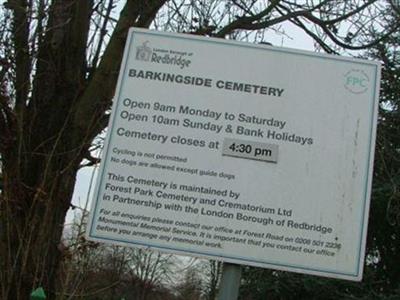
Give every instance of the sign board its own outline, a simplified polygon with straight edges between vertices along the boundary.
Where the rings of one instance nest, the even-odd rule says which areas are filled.
[[[88,227],[88,239],[141,247],[220,260],[228,262],[359,281],[362,276],[374,150],[380,65],[373,62],[217,39],[132,29],[129,34],[110,122]]]

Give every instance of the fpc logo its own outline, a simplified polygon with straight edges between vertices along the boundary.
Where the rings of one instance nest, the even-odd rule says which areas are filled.
[[[347,72],[344,76],[344,85],[346,89],[352,93],[356,94],[360,94],[365,93],[368,89],[370,84],[370,80],[368,76],[365,72],[361,70],[354,69]]]
[[[143,45],[136,47],[136,59],[139,60],[145,61],[149,61],[152,54],[152,52],[151,48],[146,45],[150,42],[149,41],[145,41],[143,44]]]

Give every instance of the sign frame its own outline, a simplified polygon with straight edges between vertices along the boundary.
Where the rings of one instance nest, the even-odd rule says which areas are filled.
[[[129,51],[135,34],[143,34],[155,37],[159,36],[174,39],[184,39],[187,41],[200,41],[206,43],[217,43],[228,47],[232,46],[234,47],[255,48],[262,50],[316,58],[343,62],[356,63],[375,67],[374,78],[371,79],[373,92],[369,103],[371,114],[369,117],[371,121],[369,132],[369,153],[366,159],[368,174],[365,174],[365,181],[363,202],[362,209],[360,213],[361,218],[358,255],[357,259],[358,263],[354,272],[338,272],[333,269],[321,269],[310,267],[305,267],[301,265],[286,264],[266,258],[262,261],[257,260],[253,260],[247,257],[240,257],[227,255],[220,251],[210,252],[204,252],[191,250],[184,247],[168,247],[154,242],[128,241],[110,237],[98,236],[94,235],[95,219],[97,216],[98,207],[100,200],[100,187],[103,185],[108,158],[108,154],[111,149],[111,137],[108,133],[105,142],[105,146],[102,154],[102,158],[94,191],[92,207],[88,223],[87,238],[97,242],[104,242],[124,246],[132,246],[157,250],[166,252],[218,260],[235,264],[244,264],[258,267],[262,267],[328,277],[358,281],[362,279],[368,223],[368,215],[370,204],[371,188],[373,172],[374,150],[376,135],[380,74],[380,64],[376,62],[309,52],[305,51],[283,48],[278,48],[240,42],[171,33],[167,33],[135,28],[131,28],[129,31],[116,89],[116,93],[108,128],[111,131],[115,123],[117,107],[121,101],[121,91],[124,85],[123,78],[127,71],[129,58],[134,54]],[[354,70],[358,75],[363,76],[359,74],[360,70]],[[357,94],[360,90],[351,91]]]

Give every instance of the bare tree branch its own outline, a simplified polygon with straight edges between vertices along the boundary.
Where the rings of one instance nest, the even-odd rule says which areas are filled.
[[[396,4],[395,1],[397,0],[388,0],[392,8],[396,13],[399,17],[400,15],[400,4],[398,0]]]
[[[374,40],[369,43],[357,46],[355,46],[345,43],[341,41],[334,35],[325,22],[317,18],[310,13],[309,14],[305,14],[304,17],[320,27],[327,36],[336,44],[341,47],[345,49],[354,50],[360,50],[370,48],[378,44],[397,31],[400,27],[400,22],[399,22],[393,26],[390,30],[386,31],[386,33],[379,38]]]
[[[29,51],[29,47],[28,43],[29,39],[29,25],[30,27],[29,18],[29,3],[25,0],[10,0],[8,3],[9,7],[13,9],[13,24],[12,22],[13,39],[15,51],[15,64],[16,80],[15,87],[16,91],[15,110],[22,125],[22,122],[30,86],[31,57]]]
[[[157,0],[147,1],[144,5],[142,1],[132,1],[127,1],[122,11],[118,22],[100,63],[85,91],[75,106],[75,112],[74,121],[76,128],[83,132],[89,133],[88,138],[94,138],[91,128],[99,128],[99,118],[110,105],[114,92],[118,76],[119,67],[121,62],[126,39],[129,27],[134,25],[139,26],[148,26],[161,6],[167,1],[165,0]]]
[[[294,19],[290,21],[297,26],[304,30],[304,32],[308,34],[309,36],[313,38],[313,39],[317,44],[321,46],[321,47],[326,53],[337,54],[339,54],[327,44],[317,35],[306,27],[301,21],[299,18],[294,18]]]
[[[111,18],[111,14],[114,4],[114,0],[109,0],[108,5],[104,14],[104,19],[102,25],[100,29],[100,34],[98,38],[98,45],[95,52],[94,57],[91,63],[93,70],[94,70],[96,66],[97,66],[104,40],[105,37],[107,32],[107,25]],[[93,74],[92,72],[89,76],[90,79]]]
[[[264,10],[258,14],[251,16],[245,17],[241,17],[230,23],[213,35],[216,37],[224,37],[233,31],[239,29],[254,29],[263,28],[263,25],[260,27],[252,23],[261,19],[271,13],[274,8],[279,4],[280,0],[272,0],[269,6]],[[269,27],[268,22],[262,23],[265,24],[264,29],[267,25]]]
[[[4,95],[3,91],[0,91],[0,133],[1,131],[0,138],[0,155],[5,153],[7,148],[11,146],[15,140],[17,127],[17,122],[15,114],[11,108],[11,104],[8,97]]]

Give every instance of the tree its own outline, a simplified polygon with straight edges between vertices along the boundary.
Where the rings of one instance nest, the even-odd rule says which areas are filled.
[[[218,261],[215,261],[211,260],[209,261],[203,265],[203,268],[202,272],[205,276],[204,282],[203,293],[205,297],[205,299],[210,300],[212,300],[216,298],[218,290],[217,287],[219,286],[221,274],[222,274],[222,263]]]
[[[176,289],[177,290],[179,295],[178,299],[187,300],[201,300],[201,294],[202,281],[199,274],[198,269],[197,271],[195,267],[191,267],[186,270],[185,275],[183,281],[179,283]]]
[[[317,278],[310,276],[250,268],[244,268],[243,285],[241,291],[242,299],[303,299],[398,299],[400,291],[400,271],[396,264],[400,259],[400,161],[399,157],[400,147],[400,59],[398,50],[400,45],[400,36],[397,32],[366,51],[363,55],[382,62],[382,74],[377,137],[375,162],[367,246],[367,253],[363,283],[357,284],[328,279]],[[400,21],[400,8],[392,0],[381,25],[386,26]],[[372,28],[370,35],[377,37],[381,34]]]
[[[91,153],[92,141],[106,126],[128,29],[132,26],[145,27],[226,38],[245,39],[261,42],[272,32],[284,34],[281,23],[291,22],[309,34],[324,51],[335,52],[326,40],[346,49],[360,49],[374,45],[399,28],[399,23],[392,24],[378,39],[372,39],[366,34],[371,27],[380,28],[379,23],[385,2],[373,0],[296,1],[284,0],[259,1],[255,0],[216,1],[156,0],[141,1],[93,0],[9,0],[3,5],[0,29],[0,151],[3,188],[0,200],[0,298],[5,299],[25,299],[33,288],[43,286],[52,300],[55,296],[57,288],[55,284],[61,259],[60,241],[65,216],[70,204],[77,172],[81,166],[99,162]],[[116,11],[122,6],[120,16]]]
[[[400,151],[400,85],[399,81],[400,71],[400,59],[398,53],[398,49],[400,45],[400,35],[398,32],[369,51],[370,56],[382,62],[382,75],[380,97],[380,116],[378,122],[377,147],[376,152],[373,190],[368,238],[368,250],[369,258],[375,263],[371,264],[380,280],[382,289],[389,291],[399,288],[400,270],[393,267],[400,258],[400,163],[399,155]],[[400,21],[400,8],[392,3],[392,10],[388,10],[387,14],[386,25]]]
[[[108,300],[125,298],[126,299],[175,299],[167,287],[171,283],[173,274],[180,273],[181,269],[178,265],[176,257],[172,255],[163,254],[146,249],[135,249],[93,242],[85,240],[84,231],[86,226],[87,212],[83,209],[83,215],[79,212],[73,223],[69,223],[63,238],[63,256],[59,280],[58,299],[103,299]]]

